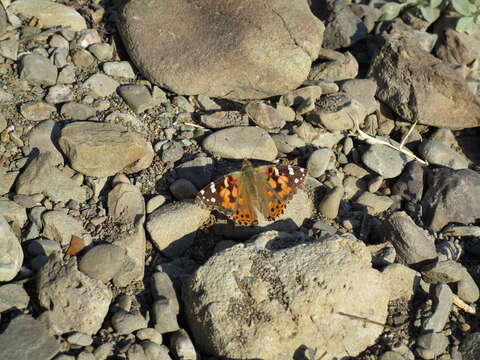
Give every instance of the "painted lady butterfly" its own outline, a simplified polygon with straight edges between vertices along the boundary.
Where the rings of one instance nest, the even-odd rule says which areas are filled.
[[[228,216],[238,224],[246,226],[258,225],[258,214],[269,220],[274,220],[282,214],[288,203],[295,193],[298,187],[304,183],[307,173],[306,169],[293,165],[280,166],[270,165],[254,167],[249,160],[244,160],[241,170],[226,175],[207,185],[197,196],[197,200],[200,204],[212,209],[218,210]]]

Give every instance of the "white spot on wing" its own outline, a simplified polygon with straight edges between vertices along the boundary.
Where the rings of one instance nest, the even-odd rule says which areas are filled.
[[[206,191],[202,190],[199,192],[203,195],[205,192]]]
[[[297,178],[295,178],[294,181],[295,183],[299,183],[299,179]]]
[[[210,191],[213,193],[217,192],[216,191],[215,184],[213,183],[211,183],[210,187]]]
[[[289,175],[294,175],[294,170],[292,166],[288,165],[288,171]]]
[[[216,199],[215,201],[215,198],[212,197],[210,200],[211,202],[215,203]]]
[[[300,172],[303,173],[304,173],[305,169],[304,168],[300,168]]]

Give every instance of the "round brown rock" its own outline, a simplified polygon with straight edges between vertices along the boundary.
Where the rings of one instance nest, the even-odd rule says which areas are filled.
[[[235,99],[262,98],[283,94],[299,86],[307,77],[312,61],[317,58],[323,37],[324,24],[311,13],[307,1],[274,0],[270,1],[247,0],[238,2],[223,0],[201,0],[193,2],[185,0],[138,0],[128,2],[119,12],[119,30],[126,48],[137,67],[149,80],[178,94],[198,94]]]

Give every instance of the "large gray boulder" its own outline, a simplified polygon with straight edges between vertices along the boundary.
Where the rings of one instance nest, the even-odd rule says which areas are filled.
[[[326,358],[354,356],[373,343],[383,330],[382,326],[363,321],[350,315],[385,323],[390,290],[381,274],[371,267],[370,255],[364,244],[351,236],[336,236],[321,242],[300,243],[291,235],[271,231],[262,234],[253,242],[235,245],[210,258],[184,285],[182,293],[188,322],[194,339],[202,352],[218,357],[245,359],[249,358],[274,359],[292,359],[295,352],[305,346],[325,350],[328,354]]]
[[[242,1],[210,0],[189,1],[185,0],[138,0],[129,2],[120,10],[118,28],[126,48],[132,60],[143,75],[153,82],[178,94],[197,94],[236,99],[269,97],[283,94],[299,86],[307,77],[312,61],[317,58],[323,38],[324,27],[321,21],[312,14],[306,0],[275,0],[269,1],[247,0]]]

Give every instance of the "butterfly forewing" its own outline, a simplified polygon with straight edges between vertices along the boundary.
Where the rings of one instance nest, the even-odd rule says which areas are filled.
[[[218,210],[228,215],[232,215],[234,212],[238,198],[239,191],[238,180],[240,176],[240,172],[234,172],[218,179],[210,183],[199,192],[197,196],[197,201],[202,205],[209,208]]]

